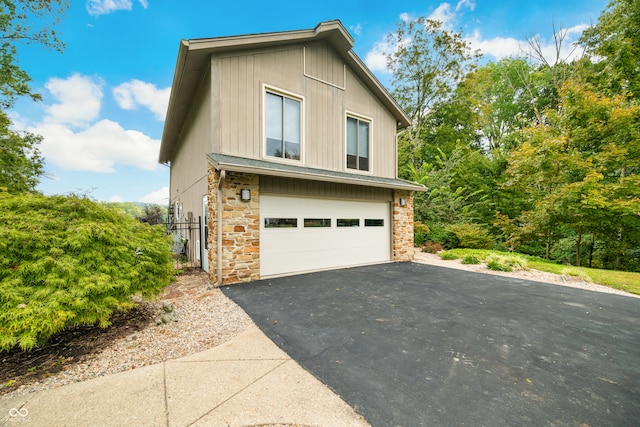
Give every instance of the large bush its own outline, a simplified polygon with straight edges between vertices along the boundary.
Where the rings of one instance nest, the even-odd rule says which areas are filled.
[[[427,242],[427,238],[430,231],[429,227],[419,221],[415,221],[414,226],[414,246],[418,247],[422,247]]]
[[[494,246],[492,238],[486,229],[479,225],[471,223],[465,223],[448,226],[448,230],[455,235],[457,242],[457,247],[475,249],[488,249]]]
[[[0,350],[6,350],[18,345],[24,349],[30,349],[44,342],[50,336],[66,328],[78,325],[98,324],[102,327],[108,327],[110,316],[116,311],[125,311],[135,306],[132,296],[137,295],[148,298],[158,295],[172,280],[174,271],[171,262],[170,243],[162,228],[144,224],[114,209],[82,197],[26,195],[16,196],[0,193]]]

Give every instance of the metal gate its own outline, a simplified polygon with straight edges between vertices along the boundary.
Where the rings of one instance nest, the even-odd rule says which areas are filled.
[[[204,252],[203,242],[201,242],[201,231],[202,223],[201,218],[199,215],[197,219],[194,218],[189,221],[183,222],[173,222],[165,223],[167,234],[171,236],[173,241],[171,249],[173,254],[175,267],[176,269],[197,268],[202,268],[202,260]]]

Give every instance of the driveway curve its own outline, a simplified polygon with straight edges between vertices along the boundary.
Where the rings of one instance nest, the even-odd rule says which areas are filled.
[[[360,267],[264,280],[224,288],[224,292],[244,309],[271,339],[301,365],[337,393],[374,426],[637,426],[640,413],[640,299],[414,263],[400,263]]]

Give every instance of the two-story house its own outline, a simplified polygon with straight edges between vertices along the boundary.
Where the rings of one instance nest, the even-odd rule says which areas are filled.
[[[352,50],[354,40],[339,21],[321,22],[315,29],[181,41],[158,161],[170,165],[170,205],[177,216],[203,216],[206,226],[199,237],[205,249],[204,268],[216,284],[228,284],[287,274],[393,261],[413,260],[413,194],[424,186],[397,179],[397,132],[411,124],[407,115]]]

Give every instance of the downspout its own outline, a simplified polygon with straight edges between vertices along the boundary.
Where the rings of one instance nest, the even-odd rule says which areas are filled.
[[[217,212],[217,278],[217,282],[216,286],[222,286],[222,256],[223,252],[222,247],[222,227],[223,199],[223,192],[222,188],[226,177],[226,171],[221,169],[220,174],[220,178],[218,183]]]

